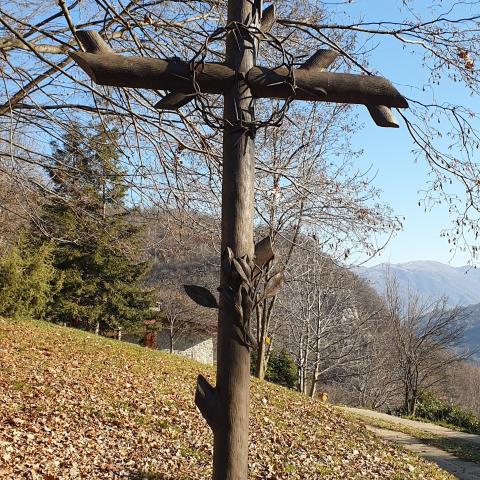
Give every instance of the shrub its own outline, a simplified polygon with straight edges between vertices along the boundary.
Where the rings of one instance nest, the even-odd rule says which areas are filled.
[[[278,350],[273,350],[270,355],[265,376],[265,379],[270,382],[278,384],[291,389],[295,388],[297,381],[297,368],[293,358],[286,349],[280,349]],[[254,367],[257,353],[253,350],[252,355],[252,370]]]
[[[27,248],[21,242],[0,259],[0,315],[11,317],[27,317],[44,318],[49,300],[60,284],[60,279],[52,263],[52,248],[51,244],[46,243],[39,248],[34,250]]]
[[[439,399],[431,392],[425,391],[420,396],[415,417],[426,419],[436,423],[443,423],[455,426],[470,433],[480,434],[480,418],[473,413],[462,409],[457,405],[448,403]]]

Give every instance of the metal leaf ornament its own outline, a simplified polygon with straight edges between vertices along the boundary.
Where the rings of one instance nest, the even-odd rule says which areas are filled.
[[[264,292],[264,298],[274,297],[279,291],[282,285],[284,278],[284,272],[283,271],[277,273],[270,278],[267,282]]]
[[[223,253],[222,254],[221,261],[222,269],[228,277],[229,273],[230,275],[232,261],[235,256],[231,248],[227,246]]]
[[[207,380],[200,374],[197,378],[197,386],[195,396],[195,403],[211,428],[213,432],[215,429],[219,413],[219,402],[217,393],[215,388],[211,386]]]
[[[207,289],[203,287],[194,285],[184,285],[185,291],[190,298],[196,303],[204,307],[211,308],[218,308],[218,304],[217,300],[213,294]]]
[[[271,237],[269,236],[263,239],[255,245],[255,264],[261,268],[267,263],[273,259],[275,255],[272,246]]]

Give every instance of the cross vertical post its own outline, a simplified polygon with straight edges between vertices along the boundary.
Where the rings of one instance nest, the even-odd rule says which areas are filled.
[[[245,80],[248,71],[254,66],[255,46],[249,33],[242,25],[248,25],[259,12],[254,11],[255,6],[251,0],[228,0],[228,25],[239,25],[228,33],[226,40],[226,65],[238,72],[232,86],[224,93],[223,168],[222,187],[222,217],[221,221],[222,253],[229,246],[236,257],[247,255],[253,259],[253,237],[254,187],[255,164],[253,131],[251,124],[254,114],[254,103],[250,89]],[[216,390],[219,397],[219,414],[214,432],[213,480],[245,480],[248,475],[248,432],[249,410],[250,356],[249,348],[240,341],[242,335],[234,320],[234,306],[221,294],[218,323],[218,336]],[[228,289],[228,272],[221,268],[220,291]]]

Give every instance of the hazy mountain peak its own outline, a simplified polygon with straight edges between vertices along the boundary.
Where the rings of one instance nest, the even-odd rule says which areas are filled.
[[[421,260],[395,264],[389,264],[385,263],[361,269],[359,273],[363,277],[368,280],[379,293],[383,293],[385,284],[385,276],[387,272],[396,278],[401,290],[405,295],[408,290],[417,292],[424,296],[432,298],[447,296],[451,305],[459,304],[466,305],[480,303],[480,271],[467,266],[455,267],[435,261]]]
[[[454,268],[449,265],[437,261],[423,260],[416,260],[418,261],[413,261],[405,262],[398,265],[405,267],[418,268],[448,268],[446,269]]]
[[[461,305],[468,306],[466,310],[468,317],[468,325],[465,340],[466,344],[474,351],[478,350],[480,343],[480,270],[469,266],[455,267],[435,261],[421,260],[395,264],[381,264],[368,268],[359,269],[358,273],[369,282],[381,295],[385,287],[385,275],[387,271],[396,278],[400,288],[400,293],[405,298],[409,290],[418,292],[423,296],[432,299],[447,296],[450,306]],[[476,353],[476,359],[480,361],[480,354]]]

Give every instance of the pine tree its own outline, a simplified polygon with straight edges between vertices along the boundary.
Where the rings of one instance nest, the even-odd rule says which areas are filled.
[[[37,237],[51,239],[55,246],[53,254],[55,267],[63,273],[63,287],[52,300],[48,314],[53,321],[87,329],[107,330],[119,327],[127,328],[144,319],[152,304],[150,293],[142,285],[142,279],[148,268],[147,263],[136,261],[133,255],[139,239],[139,229],[131,221],[132,213],[126,206],[125,174],[120,167],[121,156],[116,146],[117,135],[115,131],[93,126],[90,137],[75,124],[60,142],[52,144],[53,149],[47,173],[51,181],[51,195],[43,210],[43,214],[35,229]]]

